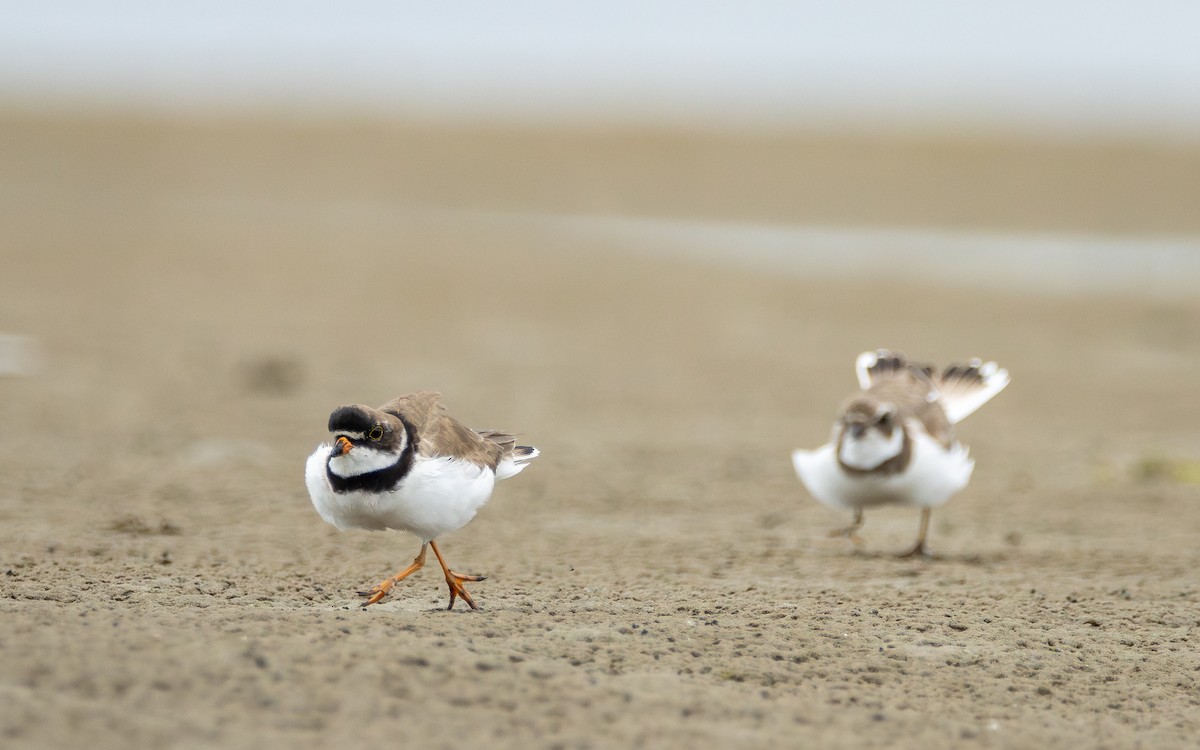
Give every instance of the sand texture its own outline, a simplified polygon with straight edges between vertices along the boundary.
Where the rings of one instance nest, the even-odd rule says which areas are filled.
[[[0,739],[4,748],[647,747],[1184,748],[1200,735],[1200,421],[1200,298],[1165,300],[810,279],[668,260],[505,213],[624,213],[762,221],[1175,234],[1199,231],[1197,153],[1142,147],[882,140],[459,131],[371,124],[171,123],[9,116],[0,125],[0,333],[23,335],[41,363],[0,379]],[[334,406],[435,388],[470,426],[515,430],[543,453],[530,469],[503,484],[472,524],[440,541],[453,567],[489,578],[469,586],[482,611],[445,611],[446,587],[432,565],[365,612],[354,594],[411,561],[419,544],[401,533],[338,532],[316,516],[303,486],[303,465]],[[793,476],[788,452],[824,442],[839,401],[854,388],[854,355],[881,345],[940,361],[982,354],[1012,371],[1012,386],[960,426],[978,464],[970,487],[932,517],[933,561],[894,559],[916,537],[917,512],[892,508],[867,515],[863,550],[825,534],[847,520],[811,501]]]

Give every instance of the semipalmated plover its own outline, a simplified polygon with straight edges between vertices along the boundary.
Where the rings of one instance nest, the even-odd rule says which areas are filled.
[[[340,529],[401,530],[413,533],[423,542],[419,553],[410,565],[361,595],[367,596],[364,607],[382,600],[396,584],[423,567],[427,546],[433,548],[450,590],[449,610],[460,596],[473,610],[478,608],[462,583],[483,580],[482,576],[455,573],[447,565],[435,541],[441,534],[463,527],[490,498],[496,480],[514,476],[540,454],[534,446],[516,446],[516,437],[503,431],[472,431],[445,413],[439,392],[420,392],[396,398],[377,409],[357,404],[336,409],[327,421],[333,444],[320,444],[306,462],[306,484],[315,507],[323,519]]]
[[[975,465],[966,448],[956,440],[953,426],[1001,391],[1009,383],[1009,373],[994,363],[973,359],[964,364],[954,364],[939,372],[929,366],[910,364],[902,354],[881,350],[861,354],[855,363],[861,391],[847,400],[834,426],[831,442],[813,451],[797,450],[792,454],[795,471],[810,493],[819,501],[832,509],[854,511],[854,519],[850,527],[834,532],[861,544],[856,532],[862,526],[864,510],[889,503],[921,508],[920,532],[915,546],[905,556],[929,555],[926,540],[931,511],[966,486]]]

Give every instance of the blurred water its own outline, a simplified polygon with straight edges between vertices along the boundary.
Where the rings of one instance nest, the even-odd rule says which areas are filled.
[[[381,112],[389,115],[590,121],[630,120],[700,126],[820,122],[871,127],[886,122],[1034,128],[1043,132],[1118,129],[1200,138],[1200,55],[1196,51],[1200,4],[1191,0],[1011,0],[1005,3],[960,3],[949,0],[850,0],[834,3],[751,0],[739,3],[610,0],[425,3],[364,0],[335,4],[279,0],[195,2],[44,0],[0,4],[0,98],[194,110],[217,108],[279,109],[309,113]]]
[[[1060,233],[1046,234],[953,231],[937,229],[878,229],[771,225],[747,223],[536,214],[488,215],[486,220],[529,223],[580,238],[598,239],[640,253],[712,262],[770,272],[812,277],[885,281],[891,279],[930,284],[959,284],[996,289],[1018,289],[1046,293],[1118,293],[1149,297],[1194,299],[1200,286],[1200,238],[1124,237]]]

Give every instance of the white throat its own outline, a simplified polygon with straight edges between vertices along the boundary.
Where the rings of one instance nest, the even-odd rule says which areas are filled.
[[[884,437],[878,429],[868,429],[858,438],[852,438],[848,432],[844,433],[839,448],[839,459],[845,465],[858,470],[868,471],[876,468],[900,454],[903,448],[904,433],[902,429],[893,429],[889,437]]]
[[[329,471],[340,477],[345,478],[357,476],[388,468],[396,464],[399,460],[399,455],[362,446],[356,446],[346,453],[328,460]]]

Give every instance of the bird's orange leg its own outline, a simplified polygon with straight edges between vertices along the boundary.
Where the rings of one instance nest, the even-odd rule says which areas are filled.
[[[472,609],[479,609],[463,586],[463,582],[473,582],[485,580],[486,576],[457,574],[448,567],[435,541],[430,541],[429,545],[433,550],[445,574],[446,581],[450,590],[450,600],[448,609],[453,609],[457,597],[461,597]]]
[[[830,537],[836,537],[845,536],[857,546],[862,546],[864,542],[857,532],[862,526],[864,522],[864,515],[862,509],[857,509],[852,523],[847,527],[834,530],[828,533]]]
[[[392,577],[383,581],[368,591],[357,593],[361,596],[370,597],[361,606],[365,607],[380,601],[393,589],[395,585],[422,568],[424,564],[427,545],[423,544],[418,555],[409,566]]]
[[[926,541],[931,514],[931,508],[923,508],[921,516],[919,536],[917,541],[914,547],[906,552],[898,555],[903,558],[916,557],[930,558],[932,555],[927,546]]]

